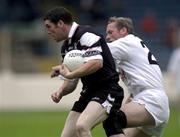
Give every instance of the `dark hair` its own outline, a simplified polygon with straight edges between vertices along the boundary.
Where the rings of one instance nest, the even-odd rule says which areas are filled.
[[[71,13],[66,9],[63,7],[56,7],[52,9],[51,9],[46,13],[44,17],[44,21],[46,20],[50,20],[52,23],[57,24],[59,20],[61,20],[66,24],[72,24],[73,21]]]

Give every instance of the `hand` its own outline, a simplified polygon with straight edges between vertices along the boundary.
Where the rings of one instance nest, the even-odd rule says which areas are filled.
[[[131,94],[130,94],[125,101],[125,104],[130,103],[133,99],[133,95]]]
[[[56,77],[61,74],[60,73],[58,70],[53,70],[51,73],[51,78]]]
[[[58,92],[54,92],[51,96],[52,100],[56,103],[60,103],[59,102],[63,96],[60,91],[56,91]]]
[[[51,78],[55,77],[59,75],[60,75],[60,70],[59,72],[60,65],[52,67]]]
[[[68,79],[72,79],[70,75],[71,74],[70,70],[65,66],[67,65],[62,64],[59,68],[60,74],[64,77]]]

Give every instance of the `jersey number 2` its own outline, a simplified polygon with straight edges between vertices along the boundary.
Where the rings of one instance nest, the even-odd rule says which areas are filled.
[[[152,59],[153,57],[153,55],[149,50],[148,54],[148,58],[149,64],[154,64],[158,65],[157,61]],[[143,48],[146,48],[146,46],[144,42],[142,41],[140,41],[141,44]]]

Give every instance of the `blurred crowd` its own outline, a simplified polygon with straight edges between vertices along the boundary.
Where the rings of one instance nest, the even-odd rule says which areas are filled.
[[[174,0],[163,0],[163,4],[161,0],[140,0],[136,1],[128,0],[58,0],[49,1],[51,0],[1,0],[0,9],[0,31],[2,32],[0,36],[1,43],[0,48],[0,57],[1,55],[0,64],[1,64],[0,71],[2,70],[4,64],[2,63],[4,59],[4,52],[7,52],[7,54],[11,54],[11,62],[9,63],[13,71],[18,72],[47,72],[49,66],[58,61],[59,53],[56,46],[51,46],[56,44],[55,43],[49,42],[44,34],[44,31],[42,25],[42,17],[45,12],[52,7],[57,6],[64,6],[73,12],[73,13],[76,18],[77,22],[94,26],[98,30],[105,35],[105,26],[109,17],[114,16],[119,16],[130,17],[133,19],[136,33],[142,37],[150,45],[150,49],[157,58],[161,67],[164,72],[167,68],[168,62],[170,57],[172,53],[180,43],[180,14],[179,9],[180,1]],[[25,65],[24,68],[19,68],[18,65],[11,65],[14,64],[27,64],[27,62],[32,66]],[[9,43],[9,49],[5,48],[2,44],[6,44]],[[9,42],[6,42],[8,38]]]

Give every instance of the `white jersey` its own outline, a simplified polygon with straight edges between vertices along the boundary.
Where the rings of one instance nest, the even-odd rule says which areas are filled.
[[[141,39],[131,34],[130,34],[125,37],[119,39],[113,42],[109,43],[108,44],[109,47],[116,63],[117,69],[121,75],[121,77],[123,81],[127,87],[128,91],[134,95],[135,95],[142,91],[149,89],[164,89],[162,80],[162,76],[161,71],[158,64],[157,63],[155,57],[154,57]]]
[[[169,105],[167,96],[164,90],[161,71],[157,62],[155,58],[146,46],[144,42],[139,38],[131,34],[130,34],[125,37],[119,39],[111,43],[108,43],[108,45],[114,58],[116,64],[117,70],[121,75],[121,77],[127,88],[130,93],[133,94],[132,102],[140,104],[143,104],[148,112],[152,115],[155,121],[156,125],[151,127],[144,126],[140,127],[139,128],[149,135],[159,137],[162,135],[163,130],[166,125],[169,118]]]

